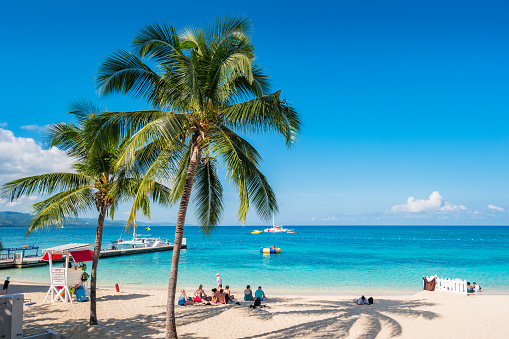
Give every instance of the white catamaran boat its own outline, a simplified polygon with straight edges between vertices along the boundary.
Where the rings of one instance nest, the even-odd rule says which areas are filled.
[[[285,233],[289,231],[288,229],[283,228],[283,226],[281,225],[274,225],[274,214],[273,217],[273,225],[271,228],[267,228],[263,231],[265,232],[272,233]]]
[[[171,245],[170,240],[163,240],[159,237],[153,237],[149,234],[136,234],[136,227],[133,227],[133,236],[132,240],[124,240],[121,238],[118,239],[116,246],[118,249],[127,248],[155,247]]]

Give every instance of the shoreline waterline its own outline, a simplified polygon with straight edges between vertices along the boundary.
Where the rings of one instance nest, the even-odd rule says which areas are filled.
[[[278,292],[294,291],[298,293],[312,292],[330,295],[347,291],[365,291],[399,293],[411,293],[422,289],[422,276],[438,275],[443,278],[458,278],[479,284],[485,292],[507,293],[509,277],[509,227],[482,227],[474,231],[471,226],[461,227],[378,227],[328,226],[321,227],[285,226],[300,232],[296,234],[271,234],[251,235],[249,227],[220,227],[209,237],[202,236],[196,227],[187,227],[184,235],[187,239],[188,249],[182,250],[179,263],[178,288],[194,289],[201,284],[208,290],[215,285],[215,273],[220,273],[224,284],[242,291],[248,283],[253,287],[262,286],[264,290]],[[98,286],[114,286],[117,282],[121,287],[163,289],[167,288],[172,251],[100,259],[98,270]],[[94,243],[95,231],[94,227],[70,227],[63,229],[40,231],[25,239],[23,228],[3,228],[2,239],[5,247],[33,244],[39,245],[40,249],[72,242]],[[5,275],[17,280],[44,283],[49,283],[49,274],[47,265],[33,268],[0,270],[0,278]],[[110,240],[117,240],[124,228],[112,226],[104,229],[103,248],[107,247]],[[149,231],[156,237],[169,238],[174,232],[174,227],[158,226]],[[260,254],[260,247],[275,245],[283,249],[281,254]]]

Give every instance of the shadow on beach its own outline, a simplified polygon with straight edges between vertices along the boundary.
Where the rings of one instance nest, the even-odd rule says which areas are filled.
[[[239,320],[239,326],[256,319],[257,322],[271,322],[278,326],[268,326],[268,330],[259,329],[251,335],[237,336],[242,339],[267,338],[340,338],[349,336],[366,339],[380,336],[387,337],[395,337],[403,334],[402,325],[395,319],[409,317],[422,318],[430,320],[437,318],[438,314],[420,309],[435,305],[427,300],[376,300],[374,305],[357,305],[349,300],[312,301],[308,299],[282,298],[272,298],[261,307],[253,309],[248,306],[253,302],[244,302],[240,305],[196,305],[176,308],[176,319],[177,329],[190,325],[197,325],[195,334],[185,330],[179,337],[197,339],[229,337],[227,331],[221,335],[207,330],[208,324],[221,320],[224,312],[234,312],[233,318]],[[54,304],[48,303],[25,307],[24,319],[24,335],[41,333],[50,328],[62,334],[67,338],[79,339],[92,338],[159,338],[164,336],[166,316],[164,304],[159,303],[145,306],[154,311],[146,311],[145,314],[135,311],[137,301],[148,296],[142,293],[121,295],[109,294],[100,297],[101,301],[112,301],[115,306],[126,307],[121,315],[109,318],[103,313],[99,315],[99,326],[88,326],[88,302],[77,317],[73,312],[77,312],[74,304],[59,304],[57,309]],[[298,323],[293,322],[286,325],[285,319],[299,319]],[[133,304],[121,304],[125,300],[130,300]]]
[[[349,335],[356,322],[362,319],[362,334],[357,338],[375,338],[382,330],[382,323],[389,328],[388,336],[393,337],[402,335],[402,326],[390,315],[421,317],[431,320],[439,316],[435,313],[417,309],[424,306],[432,306],[432,303],[419,301],[385,300],[377,300],[376,304],[370,305],[358,305],[350,301],[324,301],[313,303],[292,304],[294,310],[281,312],[271,312],[270,307],[260,309],[259,311],[253,312],[253,316],[268,320],[276,316],[287,315],[307,315],[311,314],[326,315],[325,319],[304,322],[277,330],[266,332],[251,336],[245,336],[240,339],[263,338],[282,338],[305,337],[319,338],[344,337]],[[307,308],[311,306],[317,308],[312,310],[307,309],[297,310],[301,308]]]
[[[420,307],[435,305],[426,301],[378,300],[372,305],[357,305],[350,301],[324,301],[295,303],[295,300],[287,300],[283,298],[274,298],[262,308],[250,309],[246,303],[239,307],[239,312],[247,312],[247,317],[254,317],[266,321],[282,316],[300,316],[300,318],[311,315],[325,316],[325,319],[304,321],[296,325],[292,325],[275,330],[242,337],[238,339],[271,338],[293,338],[297,337],[310,338],[339,338],[351,335],[352,330],[358,331],[356,338],[376,338],[384,330],[385,335],[389,337],[395,337],[402,334],[402,326],[392,316],[415,317],[422,317],[429,320],[439,317],[436,313],[420,310]],[[183,326],[215,317],[230,309],[230,307],[211,307],[213,308],[195,309],[190,308],[179,314],[177,318],[177,326]],[[288,303],[292,310],[282,311],[277,311],[278,306]],[[187,333],[184,338],[198,339],[203,337]]]

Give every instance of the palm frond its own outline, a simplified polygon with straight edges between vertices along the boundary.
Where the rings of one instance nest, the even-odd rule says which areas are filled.
[[[301,126],[300,118],[297,112],[285,101],[280,99],[280,93],[279,91],[272,94],[250,100],[245,102],[232,105],[223,109],[221,113],[229,125],[233,128],[247,132],[273,131],[282,135],[285,139],[287,146],[291,147],[296,140]]]
[[[47,199],[31,206],[34,213],[35,214],[29,224],[29,228],[26,235],[27,235],[41,228],[47,228],[53,226],[58,226],[71,220],[78,218],[79,214],[96,207],[94,196],[94,189],[90,187],[81,187],[62,192],[54,195]]]
[[[135,37],[132,43],[133,49],[141,58],[146,57],[156,62],[164,64],[164,63],[169,61],[174,53],[181,54],[181,50],[180,41],[176,30],[173,25],[162,23],[154,23],[141,29]]]
[[[208,157],[203,163],[198,166],[195,178],[195,183],[193,188],[194,196],[194,209],[198,225],[200,226],[200,229],[203,234],[208,235],[213,227],[218,225],[223,211],[223,191],[222,186],[218,177],[216,169],[217,165],[214,159]]]
[[[46,194],[52,194],[52,192],[73,189],[77,189],[86,186],[93,186],[93,178],[82,174],[74,173],[50,173],[17,179],[4,184],[0,189],[0,196],[11,201],[19,199],[23,195],[29,196],[33,193]]]
[[[157,95],[156,88],[161,80],[160,76],[133,54],[120,50],[110,56],[100,65],[96,81],[100,91],[101,95],[116,94],[131,94],[135,97],[144,98],[150,102],[154,101]]]
[[[187,173],[189,167],[191,154],[191,144],[187,143],[183,148],[182,153],[180,160],[177,165],[176,171],[175,171],[171,180],[171,184],[170,205],[174,205],[175,203],[179,202],[182,196],[183,191]]]

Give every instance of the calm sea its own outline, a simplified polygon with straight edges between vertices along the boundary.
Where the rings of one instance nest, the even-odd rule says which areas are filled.
[[[220,273],[224,284],[230,285],[234,291],[240,291],[248,284],[255,286],[261,285],[266,291],[303,291],[333,293],[357,291],[368,294],[373,291],[404,292],[419,291],[422,286],[422,276],[437,274],[442,277],[460,278],[475,281],[487,292],[509,292],[509,227],[470,227],[358,226],[292,226],[298,233],[294,234],[274,234],[250,235],[254,227],[218,227],[214,233],[207,237],[200,234],[197,227],[186,227],[185,232],[189,249],[182,251],[179,269],[178,288],[194,288],[200,284],[209,289],[213,287],[216,273]],[[172,252],[158,252],[100,260],[98,271],[99,285],[111,285],[118,283],[122,286],[163,288],[167,286]],[[74,242],[94,243],[95,229],[91,227],[68,227],[38,232],[24,239],[25,228],[0,228],[0,238],[6,247],[34,244],[42,248]],[[9,275],[14,279],[50,283],[47,266],[27,269],[0,270],[0,280]],[[152,226],[150,234],[164,238],[173,239],[174,227]],[[118,239],[123,231],[122,227],[105,227],[104,248],[109,241]],[[281,254],[265,255],[259,252],[259,247],[275,245],[283,250]],[[138,227],[138,233],[150,233]],[[130,237],[123,232],[124,239]]]

